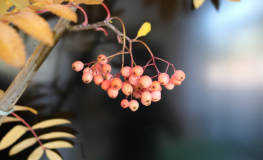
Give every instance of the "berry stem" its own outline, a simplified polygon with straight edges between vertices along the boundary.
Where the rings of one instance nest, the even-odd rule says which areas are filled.
[[[101,4],[105,9],[107,13],[106,21],[107,20],[109,20],[111,16],[109,9],[106,5],[106,4],[102,2]]]
[[[45,151],[46,149],[42,143],[37,135],[30,125],[22,118],[15,113],[13,111],[11,114],[15,117],[19,119],[24,125],[28,127],[28,128],[37,140],[40,146],[42,146]]]
[[[79,11],[80,9],[83,14],[84,16],[84,22],[82,24],[83,28],[84,27],[88,25],[88,17],[85,11],[84,10],[84,9],[77,5],[74,5],[73,3],[71,4],[67,4],[64,6],[71,7],[75,7],[79,9]]]
[[[176,70],[173,64],[167,61],[157,57],[154,57],[154,59],[157,59],[162,61],[172,66],[174,70],[175,72]]]
[[[167,67],[165,73],[167,73],[168,69],[170,64],[167,64]]]

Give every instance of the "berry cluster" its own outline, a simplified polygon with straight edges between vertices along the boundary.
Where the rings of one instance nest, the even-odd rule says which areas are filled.
[[[111,65],[108,64],[109,59],[121,53],[118,53],[112,56],[108,57],[104,55],[100,55],[97,57],[97,61],[89,62],[91,63],[84,64],[80,61],[77,61],[72,64],[73,69],[78,72],[82,70],[83,74],[82,79],[84,83],[89,83],[93,80],[96,85],[101,85],[101,88],[107,92],[110,98],[115,99],[118,95],[120,89],[127,97],[121,101],[121,107],[125,108],[129,107],[132,111],[136,111],[139,107],[139,104],[137,100],[132,99],[133,96],[136,99],[141,99],[141,103],[146,106],[150,106],[151,102],[156,102],[160,100],[161,96],[162,86],[169,90],[171,90],[176,86],[180,85],[185,78],[185,74],[183,71],[174,69],[174,73],[171,77],[166,73],[160,73],[155,64],[154,59],[158,59],[164,61],[169,65],[173,65],[157,57],[153,57],[146,65],[142,67],[137,65],[133,67],[126,66],[121,69],[119,73],[115,74],[111,74]],[[158,73],[155,77],[150,77],[147,75],[143,75],[145,68],[153,64],[156,68]],[[121,74],[124,78],[124,83],[120,78]],[[131,96],[131,100],[129,101],[127,96]],[[153,81],[152,78],[154,78],[157,77],[157,80]],[[84,65],[89,66],[84,69]],[[152,59],[153,63],[149,64]],[[92,63],[93,65],[89,67]]]

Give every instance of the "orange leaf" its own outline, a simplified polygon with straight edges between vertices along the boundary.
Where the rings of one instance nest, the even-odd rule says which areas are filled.
[[[56,4],[60,4],[65,0],[53,0],[53,3]]]
[[[55,4],[51,5],[47,5],[43,6],[31,5],[28,7],[34,10],[40,9],[44,9],[48,10],[54,14],[56,14],[58,16],[62,17],[66,19],[68,19],[74,22],[77,22],[77,17],[76,13],[72,11],[72,10],[67,7],[63,5],[58,4]]]
[[[26,60],[26,54],[25,47],[22,40],[17,32],[11,27],[7,25],[0,22],[0,29],[1,27],[0,34],[0,57],[3,61],[12,66],[18,68],[22,67],[25,64]]]
[[[1,0],[0,3],[0,18],[2,16],[7,12],[8,8],[8,7],[5,2]]]
[[[82,3],[88,5],[100,4],[104,1],[102,0],[75,0],[73,1],[77,4],[81,4]]]
[[[26,33],[35,38],[51,46],[53,46],[54,42],[53,41],[53,35],[48,23],[40,16],[37,15],[37,14],[30,12],[19,12],[18,14],[6,16],[4,16],[0,19],[6,21],[11,22]]]
[[[29,0],[8,0],[15,5],[18,9],[22,10],[22,9],[27,7],[30,3],[29,4]]]

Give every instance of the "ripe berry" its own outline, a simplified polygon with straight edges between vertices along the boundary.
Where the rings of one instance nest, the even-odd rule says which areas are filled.
[[[131,95],[133,91],[133,90],[132,86],[128,83],[125,83],[124,81],[122,88],[122,92],[127,96]]]
[[[106,91],[111,87],[111,82],[108,80],[104,80],[101,85],[101,88]]]
[[[165,85],[169,82],[169,78],[170,79],[168,74],[166,73],[161,73],[160,75],[159,73],[158,80],[159,81],[161,85]]]
[[[135,86],[139,84],[139,77],[136,77],[132,75],[129,77],[129,82],[130,84]]]
[[[103,81],[103,77],[99,74],[98,74],[94,76],[94,81],[96,85],[100,85]]]
[[[171,78],[171,81],[174,86],[178,86],[181,85],[182,82],[177,80],[173,78]]]
[[[133,91],[133,97],[137,99],[141,99],[141,93],[137,91]]]
[[[171,80],[165,85],[164,86],[165,88],[169,90],[172,90],[174,87],[173,82],[172,84]]]
[[[98,69],[94,69],[92,73],[95,78],[96,75],[100,75],[101,74],[99,70]]]
[[[129,107],[129,103],[130,103],[127,99],[123,99],[121,102],[121,106],[122,108],[126,108]]]
[[[107,91],[108,94],[110,98],[114,99],[115,98],[118,96],[119,90],[116,89],[112,87],[110,87]]]
[[[142,75],[144,71],[142,67],[140,66],[136,66],[132,68],[132,75],[136,76],[134,77],[138,77],[142,76]]]
[[[75,61],[72,65],[73,70],[75,70],[77,72],[81,71],[84,67],[84,64],[80,61]]]
[[[93,72],[91,68],[87,67],[83,70],[83,73],[89,72],[92,73]]]
[[[139,107],[139,103],[135,100],[131,100],[130,103],[129,107],[134,113]]]
[[[152,79],[148,76],[144,76],[140,78],[139,83],[143,88],[145,88],[149,87],[152,83]]]
[[[161,92],[159,91],[154,91],[151,93],[152,97],[152,101],[155,102],[159,101],[161,98]]]
[[[122,80],[119,78],[118,77],[114,78],[111,82],[111,87],[112,87],[118,90],[121,89],[122,85]]]
[[[161,89],[159,88],[161,87],[159,82],[157,81],[153,81],[150,87],[153,91]]]
[[[134,90],[138,91],[142,91],[143,89],[141,85],[136,85],[138,86],[134,86]]]
[[[107,74],[103,75],[104,80],[111,80],[112,76],[111,74]]]
[[[141,102],[144,106],[148,106],[152,103],[150,102],[152,101],[146,102],[142,99],[141,98]]]
[[[124,77],[124,80],[127,82],[129,82],[129,77]]]
[[[152,98],[152,94],[150,92],[146,91],[145,90],[142,94],[142,97],[141,98],[144,102],[149,103],[151,102]]]
[[[125,66],[127,67],[123,67],[121,70],[121,75],[124,77],[128,77],[132,74],[132,70],[131,67]]]
[[[104,55],[102,54],[98,56],[97,59],[98,62],[103,65],[104,63],[105,65],[108,61],[107,57]]]
[[[86,83],[90,83],[92,81],[93,77],[92,73],[88,72],[85,72],[82,77],[83,82]]]
[[[111,72],[111,66],[108,64],[104,64],[102,67],[102,72],[106,74]]]
[[[96,64],[95,67],[96,69],[100,70],[101,69],[101,65],[100,64]]]
[[[185,78],[186,77],[185,73],[181,70],[176,70],[172,76],[171,78],[177,80],[177,81],[181,81],[182,82]]]

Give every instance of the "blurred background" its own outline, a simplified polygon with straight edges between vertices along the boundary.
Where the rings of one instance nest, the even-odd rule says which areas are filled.
[[[73,149],[57,149],[65,160],[227,160],[263,160],[263,154],[263,106],[263,28],[263,1],[259,0],[236,2],[230,2],[226,0],[208,0],[197,10],[193,9],[192,0],[105,0],[111,11],[112,15],[120,17],[125,23],[127,35],[132,38],[136,36],[138,30],[144,22],[149,22],[153,25],[151,31],[147,36],[139,38],[149,45],[155,56],[165,59],[174,64],[175,68],[183,70],[186,74],[186,80],[179,86],[170,91],[163,88],[161,100],[146,107],[140,104],[139,110],[134,113],[127,109],[121,108],[120,101],[126,97],[121,92],[117,99],[110,99],[105,91],[93,83],[87,84],[82,83],[82,73],[73,72],[70,65],[77,59],[87,63],[96,59],[99,54],[111,55],[121,50],[122,46],[117,41],[115,33],[108,29],[109,36],[105,37],[103,33],[92,30],[86,31],[66,33],[53,50],[36,75],[17,104],[30,106],[40,111],[37,116],[27,112],[17,113],[32,125],[40,121],[52,118],[66,118],[72,121],[72,125],[59,126],[37,131],[41,134],[53,131],[65,131],[75,134],[77,138],[68,140],[75,145]],[[0,88],[6,90],[19,71],[0,61]],[[88,14],[90,24],[104,20],[106,13],[102,6],[83,6]],[[140,44],[133,44],[133,51],[136,64],[145,65],[150,57],[146,49]],[[27,159],[28,155],[39,145],[37,144],[14,156],[8,157],[9,148],[0,152],[1,160]],[[27,52],[29,58],[38,42],[21,32],[26,44]],[[116,57],[110,63],[113,67],[113,73],[118,73],[121,66],[121,57]],[[42,16],[49,21],[51,28],[55,26],[58,18],[52,14],[46,13]],[[16,123],[8,123],[1,126],[0,137],[4,136]],[[157,62],[159,69],[164,72],[167,64]],[[150,75],[155,75],[154,68],[149,68],[146,72]],[[114,26],[122,29],[118,21],[113,21]],[[79,11],[79,24],[84,20]],[[129,66],[130,58],[126,55],[125,60]],[[29,132],[20,139],[31,137]],[[173,75],[171,67],[168,74]],[[47,160],[46,155],[40,160]]]

